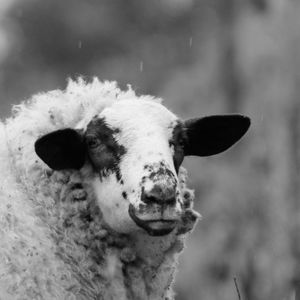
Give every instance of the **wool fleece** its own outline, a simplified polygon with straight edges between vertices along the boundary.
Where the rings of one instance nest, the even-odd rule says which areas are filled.
[[[141,230],[132,235],[117,231],[111,227],[101,208],[93,187],[93,168],[87,163],[78,170],[74,169],[55,171],[48,167],[37,155],[34,148],[36,140],[47,133],[64,128],[85,129],[88,121],[118,101],[152,101],[159,104],[162,100],[147,96],[138,96],[130,87],[125,91],[121,91],[115,82],[101,82],[96,78],[89,84],[80,78],[75,81],[70,80],[65,90],[56,90],[36,95],[24,103],[14,106],[12,117],[0,124],[0,259],[0,299],[6,300],[13,299],[100,299],[109,300],[150,299],[174,299],[172,284],[177,265],[178,254],[183,250],[186,234],[192,230],[199,216],[193,209],[193,192],[186,187],[186,172],[181,166],[178,172],[178,183],[180,195],[184,202],[184,212],[179,226],[168,235],[160,237],[152,236]]]

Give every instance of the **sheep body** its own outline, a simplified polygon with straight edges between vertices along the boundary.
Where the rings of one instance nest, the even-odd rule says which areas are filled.
[[[193,192],[185,186],[186,172],[182,167],[179,174],[181,189],[188,209],[180,232],[171,234],[166,237],[150,237],[142,233],[133,236],[121,234],[114,231],[104,222],[101,210],[98,206],[90,182],[90,167],[85,165],[80,171],[71,170],[65,171],[52,171],[35,154],[34,143],[40,136],[57,129],[69,127],[74,128],[80,124],[82,128],[95,115],[116,101],[122,101],[128,99],[161,101],[149,96],[138,97],[130,87],[125,91],[121,91],[114,82],[102,82],[95,79],[90,83],[85,83],[81,78],[76,81],[70,81],[65,91],[58,90],[35,96],[28,101],[14,107],[13,117],[0,124],[0,157],[2,169],[0,176],[0,295],[5,299],[170,299],[174,297],[171,286],[175,273],[178,254],[183,250],[185,233],[192,229],[198,216],[192,209]]]

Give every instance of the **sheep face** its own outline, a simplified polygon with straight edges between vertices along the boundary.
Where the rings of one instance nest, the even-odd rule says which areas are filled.
[[[111,106],[106,108],[92,119],[84,123],[88,124],[79,130],[71,129],[64,129],[53,132],[42,137],[36,142],[35,149],[40,158],[52,168],[58,170],[71,168],[80,169],[87,164],[92,167],[93,173],[92,183],[98,203],[103,213],[105,221],[116,231],[124,233],[134,232],[143,229],[148,235],[159,236],[169,234],[179,226],[186,212],[179,188],[178,179],[178,170],[185,156],[189,155],[206,156],[216,154],[226,150],[244,135],[250,125],[249,118],[237,115],[215,116],[182,121],[160,104],[153,101],[146,101],[126,100],[116,102]]]
[[[183,210],[183,206],[179,190],[177,172],[184,157],[182,137],[180,135],[179,128],[181,124],[177,117],[161,105],[152,101],[123,101],[105,109],[88,124],[85,135],[87,143],[88,155],[95,171],[94,187],[100,206],[109,225],[119,231],[130,231],[135,230],[137,226],[142,228],[152,235],[161,235],[170,233],[176,226]]]

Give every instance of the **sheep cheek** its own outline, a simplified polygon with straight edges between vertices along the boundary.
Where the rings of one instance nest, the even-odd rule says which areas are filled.
[[[128,208],[129,204],[127,200],[126,201],[122,195],[123,191],[123,187],[117,180],[115,176],[111,175],[101,181],[97,176],[93,182],[93,186],[97,201],[101,211],[102,211],[105,222],[114,230],[120,233],[127,233],[135,229],[135,227],[131,219],[128,214]]]

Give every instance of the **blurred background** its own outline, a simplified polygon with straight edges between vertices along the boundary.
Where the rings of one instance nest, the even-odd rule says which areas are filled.
[[[0,0],[0,118],[5,119],[13,106],[36,92],[65,87],[67,78],[83,75],[87,78],[97,76],[103,80],[117,80],[122,88],[129,82],[139,94],[150,94],[165,98],[165,105],[183,118],[226,113],[244,113],[252,118],[251,130],[242,142],[226,153],[210,158],[187,158],[184,163],[190,174],[190,186],[196,189],[196,209],[204,216],[190,236],[184,253],[181,257],[176,282],[177,300],[239,300],[234,281],[235,277],[243,300],[294,299],[292,295],[287,298],[300,279],[299,259],[300,255],[300,204],[299,200],[300,134],[300,1],[292,0],[126,0]]]

